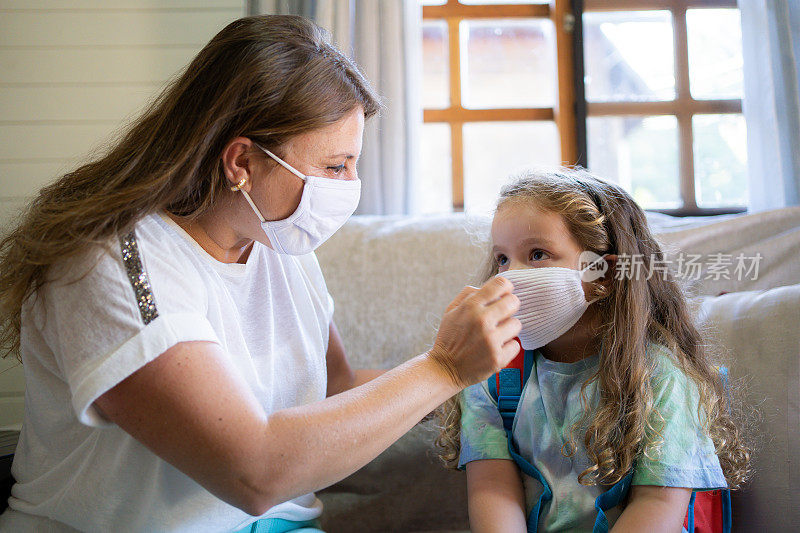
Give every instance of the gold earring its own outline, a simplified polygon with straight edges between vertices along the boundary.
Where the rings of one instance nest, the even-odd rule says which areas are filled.
[[[231,192],[232,191],[238,191],[244,186],[247,181],[248,177],[244,177],[235,185],[230,187]]]

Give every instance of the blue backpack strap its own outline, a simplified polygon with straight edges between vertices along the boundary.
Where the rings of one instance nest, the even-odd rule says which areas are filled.
[[[527,517],[527,533],[535,533],[538,528],[539,517],[545,504],[552,500],[552,490],[540,471],[520,455],[513,441],[512,432],[513,422],[519,403],[522,391],[531,373],[534,359],[534,351],[526,350],[524,354],[522,373],[516,368],[506,368],[488,378],[488,388],[491,396],[497,403],[506,433],[509,453],[522,472],[540,482],[543,489],[537,502]],[[499,392],[497,385],[498,381],[500,385]]]
[[[696,496],[697,492],[693,491],[692,492],[687,510],[687,531],[693,533],[695,529],[694,518],[694,511]]]
[[[502,418],[504,427],[507,431],[512,428],[522,390],[522,378],[519,369],[513,368],[504,368],[498,374],[499,388],[497,396],[498,409]]]
[[[608,519],[605,513],[609,510],[621,504],[628,494],[633,476],[633,469],[628,474],[616,483],[609,489],[598,496],[595,501],[595,507],[597,514],[593,529],[593,533],[606,533],[609,529]]]
[[[730,489],[726,489],[721,490],[722,506],[722,521],[723,533],[731,533],[732,529],[732,517],[731,494]],[[719,366],[719,372],[723,385],[723,389],[730,399],[728,387],[729,387],[729,373],[728,368],[724,366]]]
[[[723,490],[721,495],[722,501],[722,505],[723,533],[732,533],[732,516],[731,493],[729,489]]]
[[[513,442],[511,430],[507,430],[508,449],[512,458],[523,473],[539,481],[542,486],[542,491],[536,503],[527,517],[527,533],[537,533],[539,518],[545,504],[552,500],[552,490],[544,477],[538,469],[520,455]]]
[[[533,350],[525,350],[522,374],[518,368],[504,368],[498,373],[491,376],[488,380],[488,388],[491,396],[497,403],[504,427],[508,431],[512,430],[513,422],[524,386],[528,379],[533,365],[534,355]],[[499,381],[499,391],[497,385]]]

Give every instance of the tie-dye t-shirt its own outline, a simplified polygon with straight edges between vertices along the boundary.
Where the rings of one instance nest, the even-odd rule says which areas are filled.
[[[539,531],[591,531],[596,515],[594,501],[608,486],[581,486],[576,479],[590,464],[582,440],[582,431],[575,434],[576,453],[568,458],[561,452],[573,425],[582,413],[580,399],[581,385],[597,371],[598,354],[575,363],[562,363],[549,360],[536,350],[534,365],[523,391],[512,429],[513,438],[520,454],[540,471],[552,489],[553,497],[540,514]],[[632,484],[685,487],[701,490],[723,488],[727,486],[712,442],[699,425],[697,412],[698,394],[696,386],[673,362],[673,356],[663,347],[650,345],[649,355],[657,358],[658,364],[653,379],[654,402],[664,420],[661,432],[664,441],[659,448],[640,455],[636,461]],[[508,449],[507,437],[495,402],[489,394],[487,383],[483,382],[465,389],[461,396],[461,443],[460,468],[470,461],[486,459],[511,459]],[[530,513],[542,491],[542,484],[537,480],[522,473],[526,503],[526,513]],[[596,405],[596,381],[586,389],[588,405]],[[608,512],[609,525],[613,525],[621,512],[616,508]]]

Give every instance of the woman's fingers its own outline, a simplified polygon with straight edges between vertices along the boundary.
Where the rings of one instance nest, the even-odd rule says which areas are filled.
[[[448,306],[444,312],[448,312],[458,306],[467,298],[478,291],[479,289],[475,287],[471,286],[465,286],[461,291],[456,297]]]
[[[514,338],[506,342],[503,346],[503,356],[506,361],[501,367],[502,369],[506,366],[518,355],[521,348],[520,344],[516,338]]]
[[[506,294],[510,294],[513,290],[513,284],[507,279],[503,277],[494,277],[489,280],[477,291],[471,297],[472,300],[483,305],[488,305]]]
[[[496,300],[487,305],[487,316],[490,320],[494,320],[497,324],[516,313],[520,306],[520,302],[517,296],[511,293],[506,293]]]
[[[479,289],[467,286],[450,305],[443,318],[431,356],[442,366],[459,386],[466,386],[482,380],[506,365],[518,352],[518,344],[514,340],[521,328],[520,321],[512,317],[519,307],[519,300],[512,294],[513,284],[504,278],[492,278]]]
[[[509,342],[515,342],[521,330],[521,323],[517,318],[511,317],[503,320],[497,327],[497,333],[499,336],[500,342],[504,345]]]

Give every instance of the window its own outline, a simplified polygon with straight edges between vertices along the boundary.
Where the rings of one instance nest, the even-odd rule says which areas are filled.
[[[423,0],[423,169],[426,188],[422,208],[426,212],[457,210],[484,212],[492,208],[501,184],[524,167],[582,163],[604,178],[621,183],[644,208],[676,214],[708,214],[743,211],[747,203],[745,128],[742,113],[742,58],[739,14],[734,0],[584,0],[584,13],[575,12],[569,0],[546,2],[451,0]]]
[[[644,208],[680,215],[697,215],[744,211],[747,204],[746,135],[742,109],[743,90],[741,28],[736,2],[731,0],[585,0],[583,18],[584,55],[587,114],[588,166],[593,171],[624,186]]]
[[[550,3],[451,1],[423,1],[423,95],[424,117],[422,146],[426,189],[424,211],[465,210],[488,211],[495,202],[501,185],[509,175],[533,165],[554,165],[577,160],[574,105],[571,93],[573,72],[569,29],[575,18],[566,8],[567,3],[559,0],[551,8]]]

